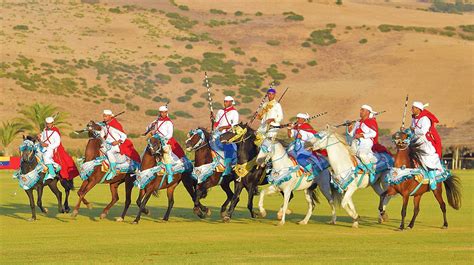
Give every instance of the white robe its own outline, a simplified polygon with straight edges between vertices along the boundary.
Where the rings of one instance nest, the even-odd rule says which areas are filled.
[[[267,124],[266,121],[270,119],[274,119],[274,121],[270,123],[270,125],[277,126],[279,126],[281,121],[283,120],[283,113],[282,108],[280,104],[274,100],[269,102],[268,102],[263,105],[262,109],[266,109],[267,105],[273,103],[273,107],[270,109],[263,115],[260,125],[256,132],[266,135],[266,137],[274,137],[278,134],[278,129],[276,128],[271,129]]]
[[[116,146],[110,145],[115,141],[119,141],[122,143],[127,139],[127,135],[113,127],[108,125],[102,126],[101,135],[104,139],[107,144],[102,146],[104,152],[105,152],[110,163],[120,163],[125,162],[126,157],[120,154],[120,144],[114,145]]]
[[[437,153],[435,148],[430,141],[426,138],[426,134],[427,134],[431,126],[431,122],[428,117],[424,116],[419,119],[412,119],[412,126],[414,129],[414,137],[413,141],[418,145],[419,143],[420,149],[424,152],[420,156],[420,161],[423,165],[425,167],[432,169],[442,169],[441,161]]]
[[[226,113],[224,109],[220,109],[217,113],[216,118],[216,122],[218,122],[217,126],[216,127],[218,130],[220,127],[229,126],[234,126],[238,124],[239,122],[239,114],[237,110],[231,110],[227,112]],[[229,130],[227,128],[226,130],[222,130],[222,133],[226,132]]]
[[[60,135],[56,132],[52,130],[45,129],[41,134],[40,140],[48,145],[47,147],[43,147],[43,159],[45,164],[52,164],[54,163],[53,158],[54,153],[59,146],[61,141],[60,139]]]
[[[361,159],[364,164],[372,163],[376,163],[377,160],[372,150],[373,140],[376,136],[376,132],[372,129],[359,121],[354,124],[352,130],[348,133],[350,137],[355,137],[355,131],[360,128],[364,137],[357,139],[353,139],[351,146],[356,155]]]

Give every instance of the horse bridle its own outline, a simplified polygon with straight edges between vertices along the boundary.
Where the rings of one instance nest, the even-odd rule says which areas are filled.
[[[152,137],[159,140],[161,144],[159,148],[156,150],[155,151],[154,145],[151,141],[151,138],[150,138],[146,141],[148,142],[147,145],[153,156],[156,155],[160,154],[160,153],[163,149],[163,139],[158,135],[156,134]]]
[[[31,161],[32,157],[36,152],[36,147],[34,142],[30,140],[25,140],[21,146],[20,144],[19,150],[21,155],[24,151],[29,151],[28,160],[25,161],[23,158],[23,156],[21,156],[21,161],[24,162],[22,161],[28,162],[26,161]]]
[[[189,138],[185,140],[186,146],[190,140],[197,134],[199,137],[199,141],[191,147],[191,150],[196,151],[200,149],[209,144],[208,141],[206,141],[204,133],[201,129],[196,129],[198,130],[191,130],[189,133]]]

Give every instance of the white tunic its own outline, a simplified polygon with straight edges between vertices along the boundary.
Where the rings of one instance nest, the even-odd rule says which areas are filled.
[[[107,143],[111,144],[115,141],[121,141],[122,143],[127,139],[127,135],[124,133],[111,126],[107,125],[105,126],[103,126],[101,131],[101,135]],[[117,145],[116,145],[117,147],[119,146]]]
[[[263,105],[262,109],[267,109],[269,104],[273,104],[273,105],[262,117],[261,123],[258,129],[259,134],[260,133],[267,133],[267,136],[270,137],[276,136],[278,129],[267,129],[267,126],[266,121],[270,119],[274,119],[275,120],[269,124],[275,126],[281,125],[280,124],[280,123],[283,119],[283,113],[281,105],[275,100],[271,100],[273,101],[268,102]]]
[[[173,123],[169,120],[157,120],[152,124],[154,124],[153,126],[152,133],[155,134],[157,133],[166,140],[168,140],[172,138],[173,137],[174,127]]]
[[[224,109],[220,109],[217,113],[216,120],[217,124],[216,128],[219,129],[220,127],[229,126],[234,126],[238,124],[239,122],[239,114],[237,110],[233,109],[229,111],[227,111]],[[223,133],[227,131],[228,130],[222,130]]]
[[[434,146],[432,144],[426,137],[427,132],[428,133],[431,126],[431,122],[428,117],[424,116],[419,119],[416,118],[412,119],[412,126],[414,129],[414,135],[415,135],[414,139],[415,143],[420,145],[420,149],[424,152],[420,156],[421,163],[426,167],[433,169],[441,169],[442,165],[439,157]]]
[[[351,145],[352,149],[356,152],[357,156],[366,164],[371,162],[374,163],[376,162],[376,158],[372,150],[373,140],[376,136],[376,131],[372,129],[363,123],[357,121],[350,132],[348,132],[349,136],[354,137],[356,130],[360,128],[362,132],[363,137],[353,140]]]
[[[291,136],[296,139],[299,133],[301,136],[300,140],[303,142],[309,141],[315,137],[314,134],[311,133],[304,130],[300,130],[292,129],[291,132]]]
[[[40,140],[48,145],[47,147],[43,147],[43,159],[45,164],[52,164],[53,162],[53,156],[56,149],[60,144],[60,135],[55,131],[47,129],[46,130],[45,128],[41,134]]]

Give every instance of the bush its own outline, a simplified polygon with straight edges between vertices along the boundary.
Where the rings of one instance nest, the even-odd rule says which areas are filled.
[[[193,107],[197,108],[201,108],[204,107],[205,103],[201,101],[197,102],[194,102],[193,105],[192,103]]]
[[[241,108],[243,109],[239,109],[238,112],[240,115],[248,115],[252,113],[252,111],[250,109],[246,108]]]
[[[117,7],[113,8],[109,8],[108,11],[112,13],[121,14],[122,12],[120,9],[120,7]]]
[[[293,12],[285,12],[282,14],[286,16],[285,21],[303,21],[304,19],[305,18],[301,15],[297,14]]]
[[[459,27],[465,32],[474,33],[474,24],[469,24],[471,25],[460,25]]]
[[[225,15],[227,14],[225,11],[217,9],[210,9],[210,13],[212,14]]]
[[[224,90],[223,93],[225,96],[235,96],[235,91],[231,90]]]
[[[194,25],[198,24],[198,22],[194,20],[191,20],[187,17],[182,16],[177,13],[167,13],[166,16],[171,19],[168,20],[170,24],[174,26],[176,28],[182,30],[187,30],[191,29]]]
[[[219,102],[213,102],[213,104],[212,104],[214,109],[222,109],[225,107]]]
[[[180,82],[185,84],[189,84],[194,82],[192,78],[190,77],[185,77],[181,78]]]
[[[271,46],[278,46],[280,43],[280,41],[276,40],[267,40],[266,43]]]
[[[193,45],[191,44],[186,44],[185,47],[187,49],[193,49]]]
[[[185,95],[190,96],[191,96],[197,93],[197,90],[193,89],[188,89],[185,93]]]
[[[236,16],[242,16],[244,13],[241,11],[237,11],[233,14]]]
[[[165,97],[155,96],[152,100],[156,102],[162,102],[166,103],[170,102],[168,98]]]
[[[194,117],[190,114],[184,111],[177,111],[173,113],[176,117],[188,118],[192,118]]]
[[[299,69],[297,68],[293,68],[291,71],[296,74],[297,73],[299,73]]]
[[[131,111],[139,111],[140,107],[137,105],[135,105],[131,103],[127,102],[126,104],[126,108]]]
[[[456,29],[456,28],[451,26],[447,26],[443,28],[446,30],[451,31],[455,31]]]
[[[359,40],[359,42],[360,44],[364,44],[368,42],[368,40],[364,38],[364,39]]]
[[[157,116],[159,115],[159,111],[155,109],[149,109],[145,111],[145,114],[149,116]]]
[[[336,28],[336,24],[332,23],[328,23],[327,25],[326,23],[326,27],[331,29]]]
[[[286,79],[286,75],[282,73],[278,72],[278,70],[277,69],[273,67],[269,67],[268,69],[267,67],[267,73],[271,76],[273,80],[281,80]]]
[[[336,2],[336,5],[342,5],[343,4],[342,0],[336,0],[335,4]]]
[[[189,7],[185,5],[180,5],[177,7],[181,10],[185,11],[189,11]]]
[[[232,49],[231,47],[231,52],[232,50],[235,54],[240,55],[245,55],[245,52],[239,47],[233,47]]]
[[[181,74],[183,72],[181,68],[173,67],[171,68],[169,68],[169,72],[172,74]]]
[[[251,57],[250,60],[252,62],[256,62],[259,60],[255,57]]]
[[[191,98],[191,97],[187,95],[183,96],[179,97],[178,96],[177,101],[182,102],[186,102],[192,99]]]
[[[322,46],[327,46],[336,43],[337,40],[335,38],[331,33],[331,29],[324,29],[322,30],[317,30],[313,31],[310,35],[310,39],[307,40],[311,41],[314,44]]]
[[[227,42],[232,45],[236,45],[237,43],[238,42],[234,40],[231,40]]]
[[[301,46],[307,48],[311,47],[311,43],[310,43],[306,41],[302,43]]]
[[[259,11],[255,13],[255,16],[262,16],[263,14],[263,13]]]
[[[317,64],[318,63],[314,60],[310,61],[309,62],[308,60],[307,65],[312,66],[316,66]]]
[[[109,101],[114,104],[121,104],[125,103],[125,100],[119,98],[111,97],[113,98],[109,98]]]
[[[249,103],[253,101],[253,98],[248,96],[246,96],[242,98],[242,103]]]
[[[171,80],[171,76],[165,74],[157,73],[159,74],[155,74],[156,81],[161,84],[166,84],[170,82]]]
[[[29,30],[29,27],[27,25],[17,25],[12,28],[15,30],[25,31]]]

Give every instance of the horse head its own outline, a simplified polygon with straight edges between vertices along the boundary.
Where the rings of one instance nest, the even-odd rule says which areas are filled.
[[[100,132],[102,129],[102,128],[100,124],[101,123],[97,123],[92,120],[90,120],[86,126],[86,127],[84,130],[84,131],[88,131],[90,139],[91,138],[97,138],[100,136]]]
[[[36,155],[38,148],[38,143],[37,138],[30,136],[23,136],[23,141],[19,148],[21,159],[21,169],[23,174],[28,172],[32,170],[36,165],[37,164]]]
[[[392,135],[392,142],[396,145],[397,149],[402,150],[403,150],[407,149],[410,144],[412,138],[412,134],[410,129],[404,129],[406,130],[402,130],[398,131]]]
[[[317,150],[326,149],[327,147],[330,136],[334,133],[333,129],[330,125],[326,125],[326,130],[322,130],[318,132],[318,133],[313,136],[316,136],[308,141],[312,144],[314,150]]]
[[[245,141],[250,135],[254,133],[254,131],[247,125],[242,123],[242,122],[235,126],[234,126],[226,132],[220,135],[220,139],[221,143],[225,144],[232,143],[236,143]]]
[[[150,153],[153,156],[157,156],[162,157],[163,155],[163,147],[165,144],[165,139],[163,138],[157,133],[158,134],[155,134],[147,140],[147,149]]]
[[[205,129],[201,128],[197,128],[197,129],[190,130],[187,136],[188,137],[185,142],[186,144],[186,149],[188,152],[193,151],[195,151],[209,144],[209,135]]]
[[[256,163],[261,166],[264,166],[272,157],[274,153],[274,146],[275,144],[273,139],[269,138],[265,138],[263,141],[256,159]]]

